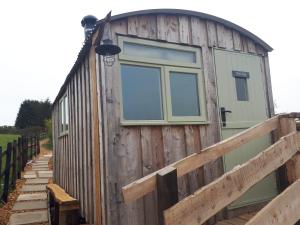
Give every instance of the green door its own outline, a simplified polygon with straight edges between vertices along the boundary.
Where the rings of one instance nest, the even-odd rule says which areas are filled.
[[[222,139],[225,139],[250,127],[268,118],[267,113],[267,107],[264,84],[261,65],[261,59],[257,56],[220,50],[215,50],[215,63],[217,78],[218,95],[220,110],[220,115],[222,119],[221,130]],[[239,199],[232,204],[229,208],[235,208],[262,202],[269,200],[277,194],[275,173],[274,172],[253,187]],[[255,140],[224,156],[224,163],[225,171],[229,171],[237,165],[240,165],[271,145],[271,139],[269,135]]]

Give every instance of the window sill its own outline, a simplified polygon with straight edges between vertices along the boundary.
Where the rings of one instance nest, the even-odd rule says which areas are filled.
[[[59,138],[61,138],[68,135],[70,133],[67,131],[60,133],[58,137]]]
[[[152,126],[157,125],[161,126],[176,125],[208,125],[211,123],[208,121],[168,121],[170,122],[162,121],[121,121],[121,126],[142,126],[140,125],[148,126]]]

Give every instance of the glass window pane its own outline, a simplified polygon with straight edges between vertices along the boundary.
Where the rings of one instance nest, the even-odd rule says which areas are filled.
[[[236,88],[237,100],[240,101],[247,101],[249,100],[248,93],[247,82],[247,78],[237,77],[235,77]]]
[[[64,108],[63,101],[61,101],[59,105],[59,128],[60,132],[63,132],[64,116]]]
[[[128,55],[137,56],[156,59],[161,59],[175,61],[179,62],[183,62],[196,63],[196,56],[195,52],[191,52],[187,51],[179,50],[174,49],[157,47],[153,46],[145,45],[134,43],[124,42],[123,50],[124,54]]]
[[[65,130],[68,130],[69,124],[69,116],[68,112],[69,114],[68,105],[68,98],[67,95],[64,99],[65,111]]]
[[[141,66],[125,65],[121,65],[122,94],[123,100],[123,115],[125,120],[162,120],[163,118],[161,86],[161,73],[160,68],[145,67]]]
[[[200,116],[198,89],[197,78],[197,74],[177,72],[170,72],[170,87],[171,91],[172,111],[172,116]]]

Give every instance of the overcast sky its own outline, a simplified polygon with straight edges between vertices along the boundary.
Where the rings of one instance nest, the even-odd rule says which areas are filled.
[[[111,10],[113,15],[131,11],[156,8],[174,8],[192,10],[206,13],[226,19],[243,27],[261,38],[275,49],[269,54],[274,97],[277,112],[300,111],[300,74],[298,70],[300,60],[297,56],[300,51],[300,38],[299,23],[300,19],[299,8],[299,1],[293,0],[280,1],[256,0],[247,1],[235,0],[186,0],[182,1],[176,0],[151,0],[147,1],[137,0],[118,1],[114,0],[105,1],[96,0],[12,0],[0,2],[0,27],[1,31],[0,40],[0,125],[13,125],[20,103],[26,99],[44,100],[48,97],[52,102],[75,61],[84,39],[84,34],[80,22],[83,16],[92,14],[101,19]]]

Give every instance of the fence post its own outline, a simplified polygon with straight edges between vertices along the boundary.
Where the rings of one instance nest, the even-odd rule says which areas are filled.
[[[160,225],[164,225],[164,216],[163,212],[178,202],[178,194],[177,173],[177,169],[173,167],[170,167],[158,173],[156,177],[157,184],[157,188],[158,210],[158,224]]]
[[[22,147],[23,145],[22,150],[22,169],[23,171],[26,165],[28,156],[27,149],[28,149],[27,138],[28,137],[24,136],[22,138]]]
[[[282,166],[278,169],[279,179],[280,191],[282,191],[286,188],[292,183],[294,182],[292,174],[294,173],[293,163],[294,165],[293,159],[296,159],[298,152],[296,155],[289,160],[286,164]],[[284,117],[280,117],[282,118],[279,118],[279,137],[281,137],[289,134],[296,131],[296,125],[295,118]]]
[[[40,153],[40,140],[39,142],[40,139],[38,134],[37,136],[37,155],[41,154]]]
[[[12,154],[12,161],[13,159],[12,166],[12,179],[11,184],[14,188],[15,187],[17,178],[17,144],[15,140],[13,141]]]
[[[30,156],[29,160],[31,160],[33,156],[33,137],[31,136],[29,137],[30,143]]]
[[[3,192],[2,199],[4,202],[7,202],[8,195],[9,189],[9,180],[11,164],[11,157],[12,147],[12,143],[8,143],[7,145],[6,156],[6,162],[4,174],[4,188]]]
[[[2,155],[3,157],[2,152],[2,148],[0,145],[0,189],[3,189],[1,188],[2,184]]]
[[[17,176],[19,180],[21,178],[22,164],[22,138],[19,137],[18,140],[18,146],[17,150],[18,148],[17,154],[18,158],[17,156],[17,165],[18,163]]]

